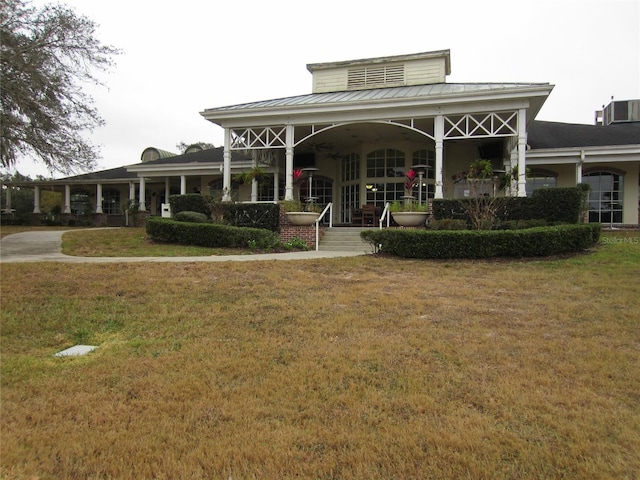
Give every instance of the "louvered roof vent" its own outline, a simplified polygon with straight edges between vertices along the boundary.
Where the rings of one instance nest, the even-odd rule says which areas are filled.
[[[404,64],[399,64],[395,65],[383,65],[365,66],[350,68],[348,72],[347,89],[352,90],[398,86],[402,86],[405,84],[404,73]]]

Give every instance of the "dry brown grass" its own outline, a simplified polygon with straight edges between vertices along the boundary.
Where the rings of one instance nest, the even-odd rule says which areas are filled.
[[[0,225],[0,238],[16,233],[28,231],[47,231],[72,230],[82,228],[82,227],[41,226],[33,226],[11,225]]]
[[[149,238],[144,228],[131,228],[118,228],[106,230],[100,229],[85,229],[64,233],[62,240],[62,252],[67,255],[90,257],[155,257],[178,256],[200,256],[238,254],[249,254],[251,249],[232,249],[210,248],[187,245],[168,244],[156,243]]]
[[[638,279],[640,275],[640,244],[609,241],[598,253],[569,259],[522,262],[426,262],[367,257],[318,261],[209,264],[123,264],[119,265],[11,264],[2,266],[2,478],[81,479],[114,478],[311,478],[636,479],[640,473],[640,344]],[[55,359],[52,354],[75,343],[98,344],[100,348],[85,358]]]

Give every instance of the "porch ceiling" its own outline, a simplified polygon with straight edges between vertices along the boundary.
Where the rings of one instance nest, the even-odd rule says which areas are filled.
[[[296,152],[302,153],[341,154],[357,145],[364,144],[391,144],[399,141],[418,142],[430,142],[429,138],[413,129],[390,123],[378,122],[369,122],[365,123],[355,123],[340,125],[312,134],[310,128],[296,127]],[[432,130],[433,120],[430,120],[431,125],[426,124],[421,127],[428,132]]]

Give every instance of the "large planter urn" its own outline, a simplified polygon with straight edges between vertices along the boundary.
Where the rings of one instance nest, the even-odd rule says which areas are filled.
[[[286,212],[286,215],[292,225],[301,226],[309,226],[314,224],[319,217],[320,214],[315,212]]]
[[[392,216],[395,222],[400,226],[411,227],[424,226],[427,220],[428,214],[427,212],[393,212]]]

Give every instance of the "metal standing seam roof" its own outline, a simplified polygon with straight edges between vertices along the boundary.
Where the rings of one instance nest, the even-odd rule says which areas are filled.
[[[326,93],[315,93],[254,102],[207,109],[202,114],[218,112],[244,111],[255,109],[333,104],[394,99],[405,99],[425,97],[444,98],[451,96],[468,95],[474,95],[486,93],[498,93],[508,91],[545,87],[550,87],[550,83],[440,83],[434,84],[349,91],[342,91]]]

